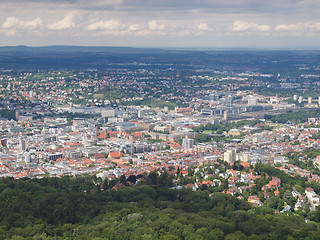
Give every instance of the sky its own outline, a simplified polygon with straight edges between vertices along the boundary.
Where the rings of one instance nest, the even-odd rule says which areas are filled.
[[[61,45],[100,46],[158,47],[189,48],[258,48],[281,49],[320,49],[320,0],[90,0],[0,0],[0,46],[13,46],[17,45],[38,46]]]

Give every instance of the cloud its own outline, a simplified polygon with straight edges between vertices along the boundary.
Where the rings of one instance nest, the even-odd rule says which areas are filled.
[[[33,20],[29,21],[24,21],[19,19],[15,17],[8,17],[4,22],[2,25],[2,28],[7,29],[26,29],[28,30],[35,29],[41,26],[42,22],[40,18],[37,18]]]
[[[198,24],[197,27],[198,30],[205,31],[209,30],[209,28],[207,24],[207,23],[202,22]]]
[[[297,32],[295,33],[302,32],[300,33],[306,32],[304,33],[313,32],[320,32],[320,22],[310,21],[306,22],[302,22],[294,24],[281,24],[276,26],[275,29],[276,31],[283,32]]]
[[[112,20],[105,21],[101,21],[93,23],[89,25],[88,26],[88,30],[119,30],[123,28],[124,26],[121,22],[112,19]]]
[[[134,24],[129,26],[129,31],[138,31],[144,29],[144,27],[142,25],[138,24]]]
[[[152,20],[148,22],[149,29],[153,31],[159,31],[159,30],[161,31],[165,29],[165,25],[163,24],[159,24],[159,22],[155,20]]]
[[[287,24],[289,25],[283,24],[279,25],[278,24],[275,28],[276,31],[296,31],[298,27],[298,25],[292,24]]]
[[[269,31],[270,29],[270,25],[259,25],[255,23],[251,22],[237,20],[235,21],[234,21],[232,30],[235,31]]]
[[[13,36],[17,34],[17,30],[13,29],[9,29],[9,30],[3,32],[8,36]]]
[[[70,13],[71,14],[66,15],[63,19],[48,26],[49,29],[56,30],[63,30],[75,28],[76,25],[74,21],[74,14]]]

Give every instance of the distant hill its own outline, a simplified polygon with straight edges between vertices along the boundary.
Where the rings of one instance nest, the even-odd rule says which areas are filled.
[[[57,45],[38,47],[32,47],[21,45],[19,46],[8,46],[0,47],[0,52],[21,52],[19,53],[26,52],[79,52],[77,53],[84,52],[90,52],[95,53],[99,52],[108,53],[151,53],[149,52],[156,53],[161,53],[168,52],[168,50],[165,50],[153,48],[143,48],[123,47],[119,47],[91,46],[73,46],[61,45]]]
[[[320,60],[320,51],[270,51],[248,50],[202,50],[145,48],[117,47],[63,46],[58,45],[54,46],[37,47],[19,46],[12,46],[0,47],[0,69],[23,70],[45,70],[52,69],[56,70],[69,69],[81,70],[86,69],[106,69],[111,67],[124,68],[138,68],[143,65],[147,68],[167,68],[171,66],[188,69],[195,67],[224,70],[239,72],[255,69],[263,73],[277,73],[297,71],[297,66],[302,65],[317,66]]]

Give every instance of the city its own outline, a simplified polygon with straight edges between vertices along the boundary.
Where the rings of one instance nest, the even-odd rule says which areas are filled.
[[[319,17],[320,1],[312,0],[259,1],[255,0],[236,1],[204,0],[191,1],[125,0],[58,0],[3,0],[0,6],[0,239],[29,240],[235,240],[266,240],[320,239],[320,22]]]
[[[188,76],[183,76],[187,81],[175,80],[180,77],[172,67],[166,70],[148,70],[141,67],[133,71],[118,69],[111,69],[106,72],[92,70],[85,72],[4,72],[1,76],[1,144],[1,177],[28,178],[75,176],[87,174],[95,175],[103,181],[115,180],[123,176],[127,178],[157,171],[160,175],[165,171],[172,175],[175,188],[208,189],[212,192],[223,192],[247,201],[255,206],[270,205],[270,197],[282,200],[277,206],[273,206],[277,211],[308,210],[314,211],[319,204],[319,197],[311,187],[285,189],[278,177],[257,172],[255,166],[261,164],[270,165],[292,177],[297,176],[310,183],[320,183],[320,153],[319,149],[320,97],[306,97],[296,94],[290,96],[259,94],[259,89],[263,87],[269,89],[271,75],[246,73],[205,75],[197,69]],[[313,113],[303,121],[277,121],[275,117],[302,112]],[[291,87],[288,83],[280,89],[305,88],[308,92],[309,84],[294,83]],[[126,186],[115,181],[113,189]],[[290,195],[290,201],[284,201],[284,195]],[[287,78],[278,76],[280,82]]]

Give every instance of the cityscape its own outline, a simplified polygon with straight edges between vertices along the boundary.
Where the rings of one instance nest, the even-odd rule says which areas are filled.
[[[290,240],[297,239],[320,240],[320,38],[319,2],[314,0],[253,1],[210,1],[100,0],[96,1],[78,0],[41,1],[35,0],[0,1],[0,239],[29,240],[103,240]]]

